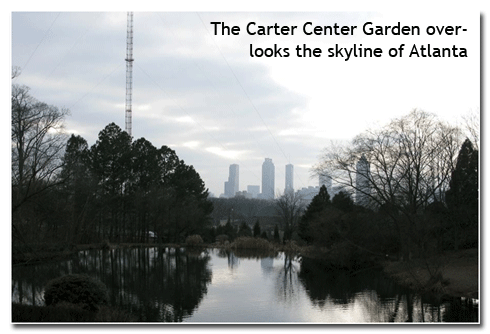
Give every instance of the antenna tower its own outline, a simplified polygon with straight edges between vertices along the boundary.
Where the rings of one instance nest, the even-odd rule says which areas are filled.
[[[130,137],[132,136],[132,81],[133,55],[133,12],[128,12],[127,17],[127,39],[126,64],[126,95],[125,118],[125,128]]]

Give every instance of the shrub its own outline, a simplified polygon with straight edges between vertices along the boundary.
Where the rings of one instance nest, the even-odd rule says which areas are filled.
[[[245,237],[239,237],[230,245],[234,248],[240,248],[259,249],[271,249],[272,245],[266,240],[261,238]]]
[[[187,237],[185,242],[187,246],[197,246],[203,244],[203,240],[201,236],[196,234],[197,235],[191,235]]]
[[[71,274],[51,280],[47,284],[45,288],[44,297],[45,304],[48,306],[57,304],[61,302],[71,303],[76,305],[80,305],[82,308],[94,311],[98,310],[99,306],[108,303],[108,295],[106,286],[98,280],[86,275]]]
[[[228,242],[229,238],[228,235],[225,234],[221,234],[216,237],[216,241],[221,244],[224,244],[227,240]]]

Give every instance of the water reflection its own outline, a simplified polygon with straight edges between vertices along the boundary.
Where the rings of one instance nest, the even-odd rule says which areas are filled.
[[[252,251],[166,249],[156,247],[152,248],[119,249],[100,251],[83,251],[68,261],[56,262],[39,265],[12,268],[12,298],[14,302],[38,305],[43,305],[43,288],[50,279],[71,273],[85,273],[97,278],[108,286],[111,305],[129,311],[136,320],[144,322],[178,322],[187,321],[210,322],[312,322],[331,323],[398,322],[478,322],[478,305],[474,300],[461,298],[442,299],[429,296],[421,296],[401,287],[377,270],[367,270],[356,273],[332,269],[319,260],[294,258],[282,253],[259,253]]]
[[[322,261],[313,259],[303,259],[299,276],[301,282],[305,287],[308,296],[313,304],[321,309],[328,309],[335,305],[340,305],[346,307],[355,307],[363,313],[363,322],[478,322],[478,306],[473,301],[462,298],[456,298],[436,299],[417,294],[406,288],[399,286],[381,272],[377,270],[366,270],[353,274],[344,270],[335,270],[325,265]]]
[[[299,264],[292,256],[285,254],[282,262],[282,266],[278,270],[276,274],[275,287],[276,296],[283,302],[288,303],[292,303],[298,300],[300,287],[298,280]]]
[[[117,306],[130,312],[140,321],[181,321],[192,314],[206,293],[212,276],[208,263],[211,257],[205,252],[186,252],[182,250],[173,250],[154,248],[137,248],[135,249],[118,249],[106,251],[87,251],[81,252],[70,261],[40,265],[33,267],[21,267],[13,269],[13,301],[37,305],[42,305],[43,288],[47,281],[53,278],[70,273],[86,273],[101,280],[108,287],[111,305]]]

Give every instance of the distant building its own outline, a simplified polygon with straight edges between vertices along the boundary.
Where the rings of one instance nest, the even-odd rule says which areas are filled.
[[[319,186],[325,185],[326,189],[331,198],[333,197],[332,194],[333,194],[332,183],[332,178],[328,175],[324,174],[319,176]]]
[[[361,158],[358,162],[356,166],[356,204],[367,207],[369,204],[369,200],[370,190],[371,190],[369,181],[370,177],[370,164],[363,154]]]
[[[267,199],[274,199],[275,177],[275,167],[271,158],[266,158],[262,165],[262,198]]]
[[[228,181],[225,181],[225,187],[224,192],[225,190],[224,196],[230,198],[235,196],[235,195],[239,190],[239,165],[235,164],[233,164],[229,166],[229,174]]]
[[[224,183],[224,197],[230,197],[231,190],[230,189],[229,183],[230,182],[226,181]]]
[[[320,189],[320,188],[318,185],[317,187],[309,186],[308,188],[304,187],[297,191],[296,193],[300,196],[302,200],[305,204],[309,204],[313,198],[314,197],[319,193]]]
[[[260,186],[258,185],[248,185],[247,188],[247,192],[251,197],[252,198],[257,198],[259,196],[260,192]]]
[[[252,194],[251,194],[244,190],[245,191],[240,191],[236,192],[235,197],[243,197],[248,199],[253,198]]]
[[[285,167],[286,172],[285,177],[285,193],[288,192],[292,192],[294,191],[293,180],[294,170],[294,166],[291,164],[287,164]]]

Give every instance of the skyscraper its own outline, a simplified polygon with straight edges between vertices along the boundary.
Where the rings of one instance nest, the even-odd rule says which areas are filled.
[[[293,183],[294,167],[292,164],[287,164],[285,167],[286,172],[285,175],[285,193],[288,192],[294,191]]]
[[[253,198],[257,198],[259,196],[260,192],[260,185],[248,185],[247,187],[247,191],[251,196]]]
[[[333,196],[332,181],[332,179],[329,175],[325,174],[323,174],[319,176],[319,186],[325,185],[326,189],[332,199]]]
[[[229,198],[234,197],[235,195],[239,190],[239,165],[235,164],[233,164],[229,166],[229,174],[228,181],[225,182],[225,196]]]
[[[356,177],[356,205],[367,206],[369,205],[370,185],[369,181],[370,177],[370,164],[363,154],[361,158],[358,162],[356,166],[357,170]]]
[[[274,199],[275,176],[275,168],[271,158],[266,158],[262,165],[262,198],[267,199]]]

